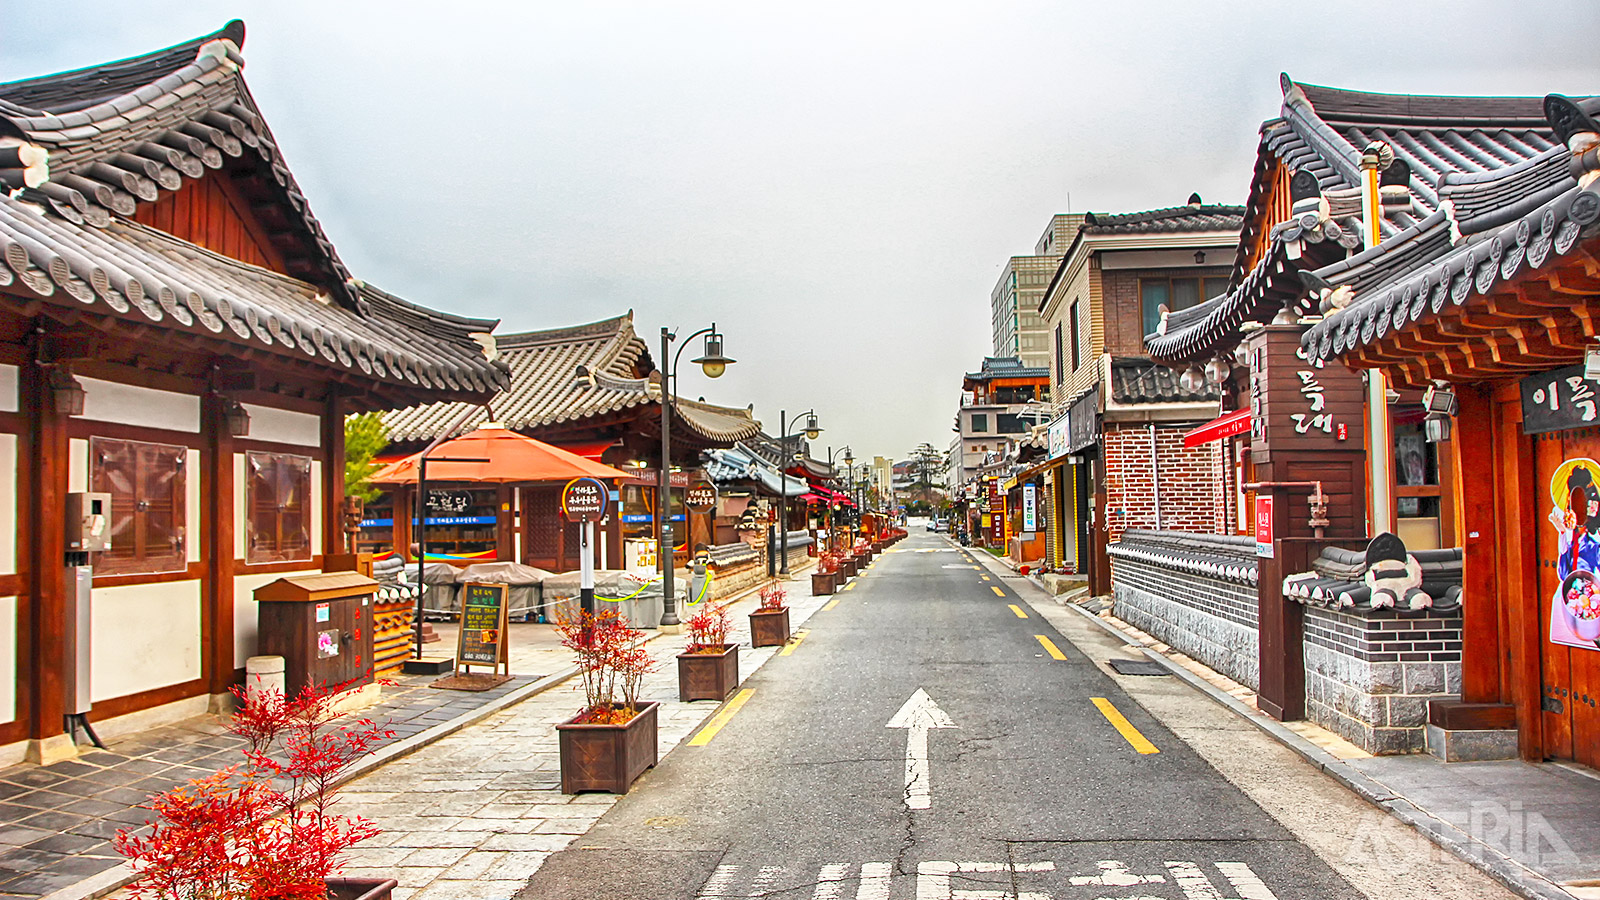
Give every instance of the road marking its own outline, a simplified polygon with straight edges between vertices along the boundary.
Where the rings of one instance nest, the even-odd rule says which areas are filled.
[[[932,861],[919,864],[917,872],[916,900],[1051,900],[1051,895],[1037,892],[1015,892],[1011,890],[978,891],[972,890],[951,890],[951,875],[959,873],[998,872],[1051,872],[1055,870],[1054,862],[1044,862],[1021,864]]]
[[[729,896],[726,892],[742,866],[736,865],[719,865],[697,895],[699,899]]]
[[[995,595],[1002,597],[1006,596],[1005,592],[998,586],[991,585],[991,589]]]
[[[1240,900],[1276,900],[1275,895],[1244,862],[1219,862],[1214,865],[1234,887]]]
[[[1045,635],[1035,635],[1036,639],[1053,659],[1063,661],[1067,659],[1066,655]]]
[[[985,582],[991,581],[991,576],[983,575],[980,579]]]
[[[907,729],[907,743],[905,773],[905,803],[908,809],[931,809],[931,769],[928,754],[928,730],[938,728],[957,728],[952,720],[920,686],[887,724],[888,729]]]
[[[796,650],[808,634],[808,630],[800,630],[787,642],[779,653],[780,656],[789,656]]]
[[[890,900],[890,876],[891,868],[890,863],[874,862],[862,864],[856,900]]]
[[[1106,698],[1092,696],[1091,701],[1108,721],[1138,753],[1147,755],[1159,753],[1159,749],[1139,732]]]
[[[749,699],[754,693],[754,689],[742,689],[724,707],[715,714],[707,724],[689,742],[689,746],[704,746],[709,743]]]
[[[749,897],[764,897],[770,892],[771,886],[782,873],[786,871],[786,867],[778,866],[763,866],[751,886]]]
[[[1072,876],[1069,880],[1072,885],[1095,885],[1124,887],[1147,883],[1163,883],[1167,880],[1165,875],[1150,875],[1146,876],[1134,874],[1125,862],[1118,860],[1101,860],[1097,864],[1101,871],[1097,876]]]
[[[852,581],[845,586],[842,590],[850,590],[854,588],[855,582]]]
[[[818,881],[813,894],[813,900],[840,900],[844,880],[850,867],[844,864],[829,864],[821,867],[818,877]]]
[[[1014,614],[1019,618],[1024,619],[1028,618],[1027,614],[1018,606],[1014,604],[1010,604],[1009,607]]]
[[[822,611],[826,612],[834,608],[842,599],[842,597],[836,595],[822,607]]]

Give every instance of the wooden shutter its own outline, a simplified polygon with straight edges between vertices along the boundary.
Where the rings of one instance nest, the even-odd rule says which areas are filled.
[[[97,555],[96,568],[100,574],[139,574],[186,570],[186,469],[187,448],[175,445],[96,438],[90,440],[90,490],[111,493],[111,550]]]
[[[311,481],[311,458],[306,456],[251,451],[247,455],[247,564],[287,561],[310,561],[312,557],[309,521]]]

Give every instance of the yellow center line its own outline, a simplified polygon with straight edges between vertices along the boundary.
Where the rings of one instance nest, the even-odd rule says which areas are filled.
[[[1045,635],[1036,635],[1036,638],[1051,657],[1056,660],[1064,660],[1068,657]]]
[[[822,607],[822,611],[828,611],[832,609],[841,601],[842,597],[836,595]]]
[[[852,581],[845,586],[842,590],[850,590],[854,588],[855,582]]]
[[[1004,591],[998,586],[991,585],[991,589],[995,595],[1003,597],[1006,596]]]
[[[981,576],[981,580],[985,582],[991,581],[991,577],[987,575]]]
[[[1027,614],[1018,606],[1014,604],[1009,605],[1009,607],[1018,618],[1024,619],[1028,618]]]
[[[713,716],[707,724],[688,743],[692,746],[703,746],[708,744],[750,698],[754,694],[754,689],[742,689],[726,705]]]
[[[809,633],[805,629],[797,632],[785,645],[783,649],[779,652],[779,656],[787,656],[792,654]]]
[[[1139,732],[1106,698],[1092,696],[1091,701],[1108,721],[1139,754],[1159,754],[1159,749]]]

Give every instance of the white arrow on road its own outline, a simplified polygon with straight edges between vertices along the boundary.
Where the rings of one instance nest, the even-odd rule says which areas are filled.
[[[935,728],[957,728],[953,721],[931,698],[922,688],[918,688],[888,723],[887,728],[908,729],[905,772],[905,803],[909,809],[927,809],[931,807],[931,776],[928,755],[928,730]]]

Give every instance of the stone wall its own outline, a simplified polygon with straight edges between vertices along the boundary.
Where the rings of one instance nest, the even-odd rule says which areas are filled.
[[[1304,650],[1307,718],[1376,755],[1424,752],[1428,700],[1460,694],[1462,620],[1456,615],[1382,609],[1357,612],[1307,606],[1304,617]]]
[[[1217,671],[1255,690],[1259,685],[1258,632],[1258,606],[1253,538],[1168,532],[1131,531],[1107,548],[1112,562],[1113,614]]]

